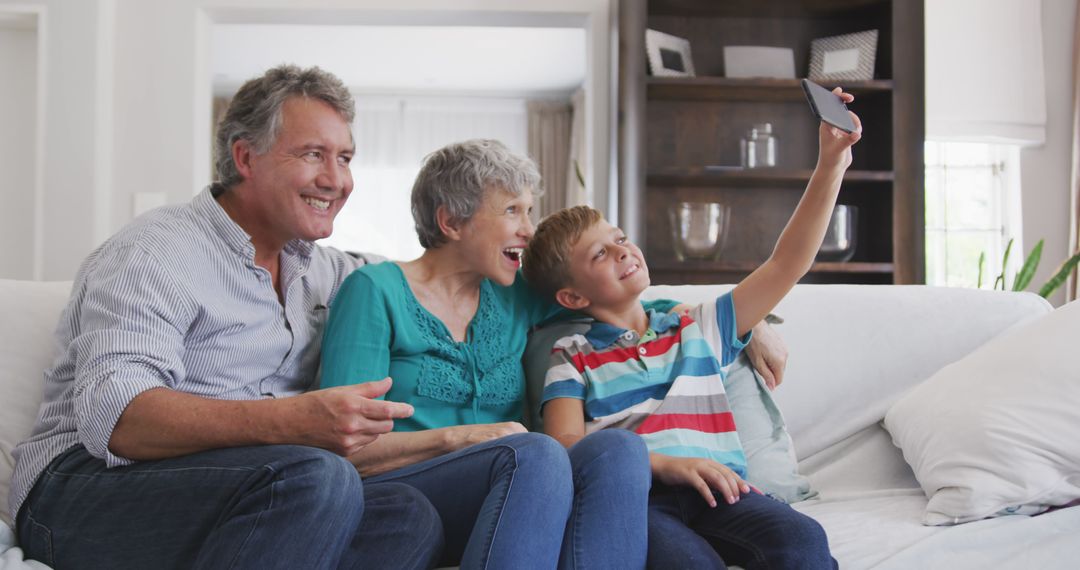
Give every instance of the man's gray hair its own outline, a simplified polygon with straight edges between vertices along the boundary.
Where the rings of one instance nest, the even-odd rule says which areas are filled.
[[[282,65],[269,69],[263,76],[247,81],[237,92],[219,125],[215,145],[215,165],[217,181],[226,188],[231,188],[243,180],[233,159],[232,146],[238,140],[249,140],[257,154],[263,154],[271,148],[280,133],[282,121],[282,107],[289,98],[299,96],[321,100],[331,106],[351,127],[355,114],[355,104],[352,96],[341,80],[332,74],[315,67],[304,69],[294,65]]]
[[[540,175],[535,163],[527,157],[515,154],[498,140],[474,139],[448,145],[428,155],[415,181],[411,195],[411,208],[420,244],[426,249],[435,248],[448,240],[439,227],[436,213],[443,206],[454,222],[465,222],[472,218],[483,202],[487,189],[501,189],[517,197],[528,191],[537,196],[540,192]]]

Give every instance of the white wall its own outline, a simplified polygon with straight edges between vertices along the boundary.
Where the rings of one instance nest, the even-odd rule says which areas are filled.
[[[1042,261],[1033,282],[1038,286],[1045,282],[1069,252],[1069,213],[1071,209],[1069,195],[1072,143],[1073,96],[1075,83],[1073,53],[1074,32],[1077,0],[1042,0],[1043,35],[1047,109],[1046,144],[1040,147],[1021,150],[1021,177],[1023,221],[1023,242],[1029,251],[1040,239],[1045,239]],[[1064,302],[1063,287],[1050,299],[1056,306]],[[1001,80],[1009,81],[1006,73]]]
[[[0,278],[33,279],[34,248],[25,246],[33,244],[29,237],[35,235],[34,213],[36,175],[37,41],[36,25],[26,29],[19,27],[6,28],[0,23],[0,101],[0,194],[4,202],[0,212]]]
[[[32,209],[18,214],[35,220],[34,234],[26,237],[19,246],[35,250],[35,279],[71,279],[79,262],[109,232],[108,221],[100,213],[108,204],[110,162],[102,159],[112,148],[101,134],[109,132],[109,125],[102,123],[112,102],[106,95],[111,82],[106,73],[110,59],[106,49],[110,39],[107,22],[113,0],[0,0],[0,9],[7,11],[29,10],[37,12],[40,57],[38,90],[39,122],[40,189]],[[13,200],[12,190],[4,189],[3,201]],[[36,133],[31,130],[20,134],[32,138]]]
[[[163,193],[169,203],[185,202],[209,181],[210,83],[208,46],[210,22],[246,23],[400,23],[403,15],[437,14],[511,22],[525,18],[566,22],[574,18],[588,30],[587,56],[592,63],[586,80],[587,106],[592,118],[586,136],[598,161],[589,167],[590,188],[601,189],[594,201],[602,207],[610,184],[606,160],[610,146],[610,3],[615,0],[472,0],[463,3],[434,0],[49,0],[0,0],[0,6],[31,6],[46,12],[38,31],[44,35],[45,70],[43,102],[45,116],[40,236],[40,269],[34,277],[46,279],[71,279],[82,259],[103,240],[133,218],[133,203],[138,193]]]

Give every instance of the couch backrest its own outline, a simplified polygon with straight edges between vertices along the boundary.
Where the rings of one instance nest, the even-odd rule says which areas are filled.
[[[0,387],[0,518],[9,523],[7,500],[13,468],[11,451],[16,444],[27,437],[32,429],[43,393],[43,372],[51,363],[57,351],[53,339],[53,333],[70,292],[71,282],[36,282],[0,280]]]
[[[1050,311],[1053,307],[1035,294],[920,286],[860,285],[798,285],[774,311],[786,321],[777,328],[789,347],[789,361],[784,383],[776,392],[776,399],[784,413],[800,459],[808,457],[847,438],[882,420],[889,407],[907,390],[1011,326]],[[706,301],[732,288],[728,285],[708,286],[653,286],[646,295],[651,298],[665,297],[693,303]]]
[[[785,381],[775,396],[783,409],[800,458],[810,456],[880,421],[889,407],[905,391],[1014,324],[1050,311],[1052,307],[1037,295],[912,286],[800,285],[775,309],[786,321],[777,327],[791,349]],[[0,280],[0,486],[0,518],[8,522],[7,497],[13,466],[11,449],[31,432],[43,392],[42,371],[49,366],[59,348],[54,345],[53,334],[72,284]],[[645,294],[650,298],[666,297],[692,303],[706,301],[730,289],[730,285],[707,286],[654,286]]]

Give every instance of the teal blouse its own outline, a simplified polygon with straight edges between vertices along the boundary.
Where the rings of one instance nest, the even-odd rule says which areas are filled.
[[[426,310],[413,294],[398,264],[391,262],[361,266],[344,281],[332,305],[322,347],[321,387],[341,386],[393,377],[393,384],[385,398],[411,404],[415,410],[413,417],[395,421],[395,431],[412,431],[466,424],[517,421],[523,417],[525,384],[521,361],[530,328],[561,311],[558,307],[541,299],[531,291],[519,272],[514,284],[505,288],[485,279],[481,284],[478,309],[468,327],[465,342],[456,342],[442,321]],[[675,303],[663,301],[650,304],[670,308]]]

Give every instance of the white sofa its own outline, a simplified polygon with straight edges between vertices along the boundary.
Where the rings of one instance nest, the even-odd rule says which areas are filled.
[[[795,507],[820,521],[829,533],[831,547],[842,568],[1076,568],[1080,553],[1080,508],[1069,508],[1034,517],[1009,516],[949,527],[928,527],[920,523],[927,501],[911,469],[880,424],[888,408],[907,390],[1011,326],[1049,312],[1052,307],[1035,295],[910,286],[798,286],[776,310],[786,321],[778,327],[791,349],[786,381],[776,393],[800,458],[800,468],[820,494],[818,498],[798,503]],[[9,524],[6,506],[11,467],[11,446],[29,433],[42,392],[41,375],[55,349],[51,334],[68,295],[68,284],[0,281],[0,494],[4,523]],[[716,296],[728,286],[654,286],[647,295],[698,303]],[[0,525],[0,568],[22,567],[20,550],[11,546],[11,531]]]

